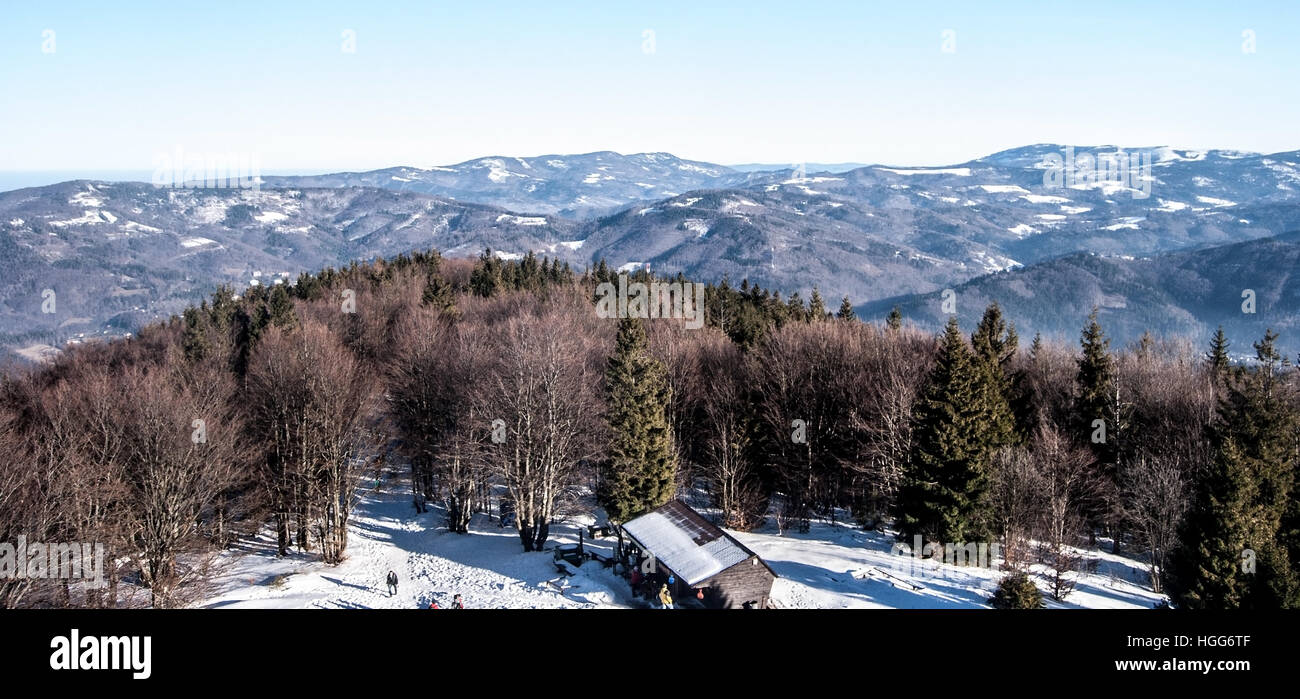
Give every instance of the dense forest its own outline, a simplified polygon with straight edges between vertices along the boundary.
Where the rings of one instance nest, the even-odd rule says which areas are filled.
[[[35,579],[0,578],[0,606],[182,606],[203,583],[211,554],[270,526],[282,551],[313,551],[329,564],[346,557],[348,523],[360,480],[394,468],[408,475],[414,511],[438,507],[452,532],[468,533],[472,515],[509,500],[523,551],[542,550],[557,516],[598,507],[619,523],[688,491],[708,494],[722,526],[747,530],[773,520],[782,531],[837,517],[927,543],[998,542],[1013,584],[1030,563],[1048,566],[1050,594],[1064,600],[1084,562],[1078,547],[1101,547],[1140,558],[1150,569],[1150,584],[1182,608],[1272,608],[1300,606],[1300,419],[1297,374],[1275,348],[1277,337],[1205,338],[1203,345],[1145,336],[1131,347],[1112,348],[1096,312],[1082,319],[1079,345],[1063,346],[1036,337],[1026,346],[995,303],[967,330],[953,319],[938,336],[916,330],[897,311],[882,319],[858,319],[846,297],[832,313],[815,288],[808,300],[725,279],[704,287],[705,328],[691,329],[679,319],[601,318],[594,310],[596,287],[620,275],[603,264],[585,272],[542,258],[454,260],[429,251],[301,276],[293,283],[219,290],[208,300],[127,340],[73,347],[48,366],[9,369],[0,389],[0,541],[102,542],[109,553],[105,590]],[[1231,343],[1254,346],[1255,362],[1228,361]]]

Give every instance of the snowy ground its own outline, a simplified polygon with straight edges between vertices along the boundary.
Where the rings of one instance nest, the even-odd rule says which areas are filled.
[[[470,535],[449,534],[437,509],[417,516],[401,478],[394,476],[377,489],[369,482],[353,515],[346,561],[338,566],[323,565],[314,555],[297,553],[278,559],[270,533],[220,555],[212,592],[194,606],[213,608],[424,608],[432,599],[445,609],[459,592],[468,608],[608,608],[645,606],[630,595],[626,582],[596,562],[588,562],[569,577],[558,574],[550,552],[524,553],[516,534],[485,515],[475,518]],[[1002,573],[993,569],[936,564],[890,553],[894,537],[840,523],[814,522],[809,532],[779,534],[773,525],[755,532],[733,532],[740,541],[760,555],[778,575],[771,597],[778,608],[984,608]],[[1083,608],[1149,608],[1164,598],[1150,590],[1142,563],[1127,557],[1090,551],[1082,553],[1096,560],[1096,573],[1084,575],[1064,604],[1048,600],[1048,607]],[[577,542],[578,527],[589,520],[560,524],[552,528],[550,545]],[[388,569],[398,573],[399,594],[389,597],[383,582]],[[609,551],[610,540],[588,541],[588,547]],[[1040,576],[1037,583],[1046,594],[1046,580]]]
[[[466,608],[580,608],[641,606],[631,598],[626,582],[598,563],[588,562],[569,578],[558,574],[550,552],[525,553],[513,528],[502,529],[486,516],[476,517],[468,536],[447,532],[440,509],[417,516],[401,480],[393,477],[379,490],[367,489],[352,516],[346,561],[336,566],[324,565],[314,555],[297,553],[286,558],[276,558],[273,536],[268,532],[250,544],[223,554],[213,594],[193,606],[215,608],[426,608],[431,600],[448,609],[455,594],[462,594]],[[576,523],[552,528],[552,542],[577,542]],[[389,569],[399,574],[398,595],[389,597],[384,583]],[[592,548],[610,548],[597,541]]]
[[[739,540],[765,560],[780,578],[773,585],[772,599],[779,608],[985,608],[1005,570],[949,565],[891,553],[896,540],[893,536],[838,523],[813,522],[808,533],[786,532],[784,536],[777,535],[774,525],[751,533],[732,532]],[[1031,568],[1048,608],[1149,608],[1166,598],[1151,591],[1143,563],[1130,558],[1092,550],[1076,552],[1096,560],[1096,573],[1083,575],[1063,604],[1051,600],[1042,566]]]

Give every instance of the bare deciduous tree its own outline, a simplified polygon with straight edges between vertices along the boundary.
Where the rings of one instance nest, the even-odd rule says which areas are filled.
[[[1019,569],[1028,564],[1027,546],[1038,522],[1040,513],[1041,474],[1035,463],[1035,456],[1027,447],[1016,446],[1000,448],[994,459],[989,494],[993,517],[1001,535],[1005,565]]]
[[[371,414],[374,383],[351,354],[323,325],[310,320],[291,333],[272,328],[262,339],[249,364],[245,394],[251,432],[265,448],[262,462],[263,482],[273,504],[281,554],[286,554],[290,543],[290,527],[296,523],[299,547],[306,548],[310,539],[316,540],[323,560],[329,563],[341,562],[347,543],[347,525],[355,498],[356,480],[372,450],[374,438],[365,422]]]
[[[1177,542],[1178,527],[1190,504],[1188,474],[1176,455],[1158,455],[1142,454],[1124,471],[1124,490],[1126,506],[1126,518],[1147,553],[1149,576],[1154,592],[1162,592],[1161,574],[1165,569],[1170,554]]]
[[[238,419],[230,407],[233,383],[228,375],[204,369],[171,368],[149,371],[130,369],[122,379],[123,395],[130,398],[121,405],[129,528],[143,580],[151,591],[153,607],[169,607],[179,602],[178,589],[194,567],[178,565],[178,555],[205,547],[197,525],[216,497],[234,477],[239,437]]]
[[[600,374],[595,361],[602,353],[581,326],[581,319],[594,316],[590,309],[575,309],[567,304],[513,317],[495,328],[495,348],[500,353],[481,394],[479,415],[483,421],[502,420],[506,427],[506,443],[493,445],[488,455],[501,481],[508,487],[514,503],[518,533],[526,551],[540,550],[549,535],[549,527],[558,507],[578,481],[580,471],[597,453],[602,429],[599,418]]]
[[[1094,486],[1089,477],[1091,457],[1085,450],[1077,447],[1060,432],[1050,425],[1042,425],[1034,436],[1031,458],[1038,470],[1037,482],[1040,501],[1040,516],[1037,531],[1043,559],[1052,572],[1048,582],[1057,600],[1063,600],[1073,590],[1082,560],[1073,550],[1084,521],[1081,503],[1087,501],[1088,489]]]
[[[482,390],[486,364],[490,361],[492,348],[484,341],[482,329],[472,325],[455,326],[430,311],[417,311],[403,335],[408,338],[390,375],[389,410],[402,438],[402,452],[411,460],[413,493],[417,512],[425,512],[427,499],[438,498],[446,508],[447,527],[454,532],[467,534],[472,514],[487,504],[480,502],[488,482],[487,443],[491,427],[477,414],[477,391]]]

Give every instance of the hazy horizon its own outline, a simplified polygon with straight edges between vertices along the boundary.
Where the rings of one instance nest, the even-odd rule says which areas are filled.
[[[155,169],[86,168],[59,168],[55,169],[0,169],[0,192],[31,187],[46,186],[74,180],[91,180],[117,182],[152,182]],[[617,152],[609,148],[579,153],[547,152],[527,155],[494,153],[481,155],[463,161],[425,164],[419,165],[406,162],[396,162],[373,168],[358,169],[342,167],[326,167],[261,169],[258,174],[268,176],[308,176],[349,172],[361,172],[396,167],[410,167],[422,169],[451,166],[481,158],[519,158],[530,159],[558,155],[575,155],[597,152]],[[819,166],[832,167],[940,167],[958,165],[1009,150],[1038,144],[1022,143],[966,159],[921,164],[878,162],[866,163],[844,160],[832,160],[807,164],[811,173]],[[1179,150],[1206,151],[1218,150],[1256,153],[1262,155],[1300,150],[1300,147],[1264,152],[1228,147],[1200,148],[1177,144],[1157,144],[1141,146],[1112,144],[1059,144],[1079,148],[1094,148],[1117,147],[1130,151],[1167,147]],[[720,163],[677,153],[670,153],[684,160],[708,163],[746,171],[766,167],[776,170],[793,167],[797,163],[766,162],[758,160],[729,163]],[[630,152],[618,152],[624,156],[636,155]],[[669,152],[660,150],[643,152]]]

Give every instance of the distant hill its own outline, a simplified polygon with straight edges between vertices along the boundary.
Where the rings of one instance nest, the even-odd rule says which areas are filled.
[[[982,277],[954,287],[958,316],[964,329],[973,328],[986,305],[995,300],[1014,321],[1025,343],[1037,332],[1074,343],[1093,305],[1099,306],[1101,324],[1117,345],[1135,341],[1147,330],[1157,336],[1184,336],[1203,346],[1220,324],[1233,342],[1233,354],[1252,355],[1251,346],[1269,327],[1280,333],[1279,344],[1294,362],[1300,349],[1300,231],[1279,236],[1193,251],[1169,253],[1145,259],[1121,258],[1079,253],[1016,270]],[[926,327],[937,328],[947,320],[942,308],[942,291],[905,299],[886,300],[864,305],[861,313],[871,319],[882,318],[896,302],[907,319]],[[1243,291],[1255,292],[1255,314],[1243,313]]]
[[[846,163],[802,163],[805,173],[818,173],[827,172],[835,174],[870,166],[865,163],[844,162]],[[731,169],[740,172],[760,172],[786,170],[793,169],[800,164],[794,163],[768,164],[758,163],[748,163],[727,166]]]
[[[547,155],[528,158],[493,156],[432,168],[398,167],[359,173],[341,173],[313,176],[274,176],[262,178],[267,187],[375,187],[434,195],[531,213],[555,214],[573,218],[605,213],[635,201],[670,197],[689,190],[733,185],[744,181],[747,176],[724,166],[681,159],[666,153],[621,154],[607,151],[574,155]]]
[[[178,312],[227,283],[239,291],[253,283],[271,283],[283,273],[294,280],[300,272],[435,246],[451,255],[473,256],[487,247],[503,251],[562,250],[575,234],[576,224],[550,216],[518,215],[492,207],[414,193],[370,188],[306,189],[163,189],[147,184],[76,181],[0,194],[0,345],[55,344],[80,336],[125,333],[148,321]],[[55,313],[42,313],[43,291],[55,290]]]
[[[1154,148],[1126,150],[1144,157],[1150,171],[1125,180],[1052,182],[1044,165],[1050,158],[1103,159],[1118,148],[1037,144],[954,165],[930,168],[867,166],[843,172],[786,169],[747,172],[661,153],[622,155],[610,152],[523,158],[489,157],[445,167],[402,168],[308,176],[263,176],[259,190],[158,188],[150,184],[77,181],[0,193],[0,345],[56,344],[77,335],[126,332],[144,321],[178,311],[224,283],[243,288],[258,274],[296,273],[418,249],[436,248],[451,256],[474,256],[487,246],[507,257],[537,251],[581,267],[603,259],[615,267],[633,265],[705,279],[749,280],[788,294],[818,288],[831,303],[846,295],[863,310],[979,280],[993,285],[1006,271],[1060,261],[1032,272],[1041,284],[1084,292],[1091,274],[1100,290],[1122,278],[1123,259],[1216,248],[1300,230],[1300,152],[1270,154]],[[1201,307],[1189,301],[1188,319],[1150,315],[1133,326],[1196,330]],[[41,314],[41,291],[56,289],[59,313]],[[1159,275],[1143,282],[1156,292],[1177,292]]]

